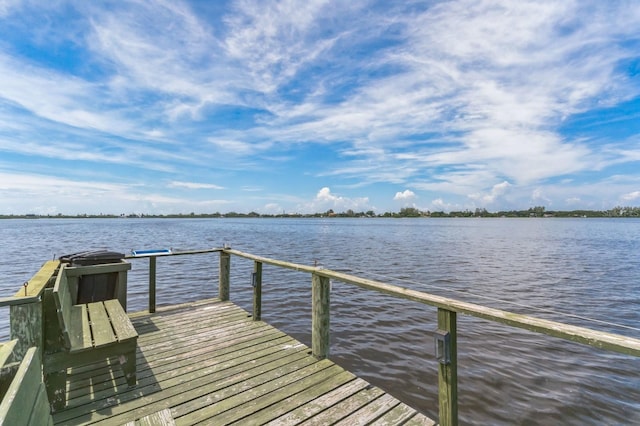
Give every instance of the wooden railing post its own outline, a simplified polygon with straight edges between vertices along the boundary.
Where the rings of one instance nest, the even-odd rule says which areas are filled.
[[[149,259],[149,313],[154,313],[156,310],[156,256],[150,256]]]
[[[457,381],[457,329],[456,312],[442,308],[438,308],[438,332],[446,334],[446,344],[444,344],[442,357],[439,361],[438,377],[439,399],[439,424],[443,426],[458,426],[458,420]]]
[[[323,359],[328,358],[330,346],[330,278],[313,273],[312,276],[312,355],[318,359]]]
[[[262,288],[262,262],[256,261],[254,263],[254,268],[252,277],[253,293],[253,321],[261,321],[261,310]]]
[[[219,298],[221,301],[225,301],[229,300],[230,274],[230,254],[223,251],[220,252],[219,277]]]

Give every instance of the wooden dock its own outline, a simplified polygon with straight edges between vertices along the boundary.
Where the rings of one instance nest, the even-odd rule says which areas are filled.
[[[130,389],[115,359],[70,371],[67,393],[68,407],[54,414],[54,424],[194,424],[198,423],[217,425],[235,424],[312,425],[344,424],[407,425],[434,425],[434,421],[328,360],[319,360],[312,356],[310,348],[277,329],[261,321],[254,321],[247,312],[230,302],[213,299],[159,309],[154,313],[142,312],[129,315],[139,335],[137,354],[137,386]]]
[[[457,315],[463,314],[631,356],[640,357],[640,339],[585,328],[463,302],[318,267],[291,263],[224,248],[175,252],[145,252],[149,267],[148,311],[126,314],[127,272],[131,265],[125,260],[75,266],[50,260],[13,296],[0,298],[0,307],[9,307],[11,340],[0,344],[0,425],[45,424],[165,425],[180,424],[270,424],[274,425],[319,424],[434,425],[434,421],[330,361],[330,279],[437,308],[438,329],[432,332],[437,365],[439,425],[458,425],[457,356]],[[293,270],[311,275],[311,349],[261,320],[262,264]],[[156,307],[156,257],[219,253],[218,298],[160,308]],[[231,255],[252,262],[253,309],[251,315],[229,301]],[[112,298],[80,301],[80,276],[84,293],[101,280],[114,284]],[[120,333],[116,324],[127,323],[129,333]],[[63,302],[71,296],[73,306]],[[121,309],[110,309],[119,302]],[[126,259],[137,259],[137,253]]]

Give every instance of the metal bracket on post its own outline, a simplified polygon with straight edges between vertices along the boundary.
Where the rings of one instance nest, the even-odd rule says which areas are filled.
[[[438,329],[434,333],[435,355],[438,362],[444,365],[449,365],[451,362],[451,355],[450,332]]]
[[[257,284],[257,274],[256,272],[252,272],[251,277],[251,284],[253,288],[256,288]]]

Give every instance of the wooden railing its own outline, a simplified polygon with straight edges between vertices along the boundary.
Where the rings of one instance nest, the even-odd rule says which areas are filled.
[[[230,259],[232,255],[254,261],[252,277],[253,293],[253,319],[257,321],[261,320],[262,280],[262,270],[264,264],[311,274],[312,300],[312,325],[311,336],[313,356],[319,359],[328,358],[330,350],[330,279],[404,299],[432,306],[437,308],[437,329],[434,334],[435,338],[436,356],[438,360],[439,418],[440,425],[458,425],[457,366],[457,314],[463,314],[603,349],[640,358],[640,339],[604,332],[496,309],[430,294],[315,266],[308,266],[259,256],[228,248],[155,254],[146,254],[138,257],[149,257],[149,312],[155,311],[155,258],[161,256],[219,252],[219,300],[229,300],[230,288]]]
[[[52,285],[56,270],[59,266],[59,261],[47,261],[36,274],[17,291],[13,297],[0,298],[0,307],[9,306],[10,312],[10,338],[18,341],[14,350],[14,354],[18,359],[22,358],[30,347],[34,346],[40,349],[43,347],[43,327],[42,298],[44,290],[48,285]]]
[[[229,255],[234,255],[254,261],[254,319],[260,320],[260,312],[262,265],[266,264],[311,274],[312,296],[312,354],[319,359],[329,357],[330,291],[330,279],[335,280],[400,298],[432,306],[437,308],[437,329],[435,334],[438,360],[439,414],[440,425],[458,425],[457,382],[457,314],[464,314],[523,329],[619,353],[640,357],[640,340],[628,337],[500,310],[425,293],[318,267],[313,267],[266,258],[230,249],[223,249],[220,254],[220,294],[228,298],[229,272]]]

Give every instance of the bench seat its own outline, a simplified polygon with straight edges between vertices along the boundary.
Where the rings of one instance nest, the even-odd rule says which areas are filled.
[[[132,339],[137,339],[138,335],[127,315],[117,299],[108,300],[72,306],[69,324],[65,323],[66,328],[69,338],[69,352],[72,353],[99,348],[103,346],[125,342]]]
[[[52,293],[64,346],[46,355],[44,364],[45,380],[51,403],[54,411],[66,405],[66,369],[95,363],[116,356],[129,386],[136,386],[136,349],[138,334],[119,301],[114,299],[83,304],[75,304],[65,271],[67,265],[61,264]]]

